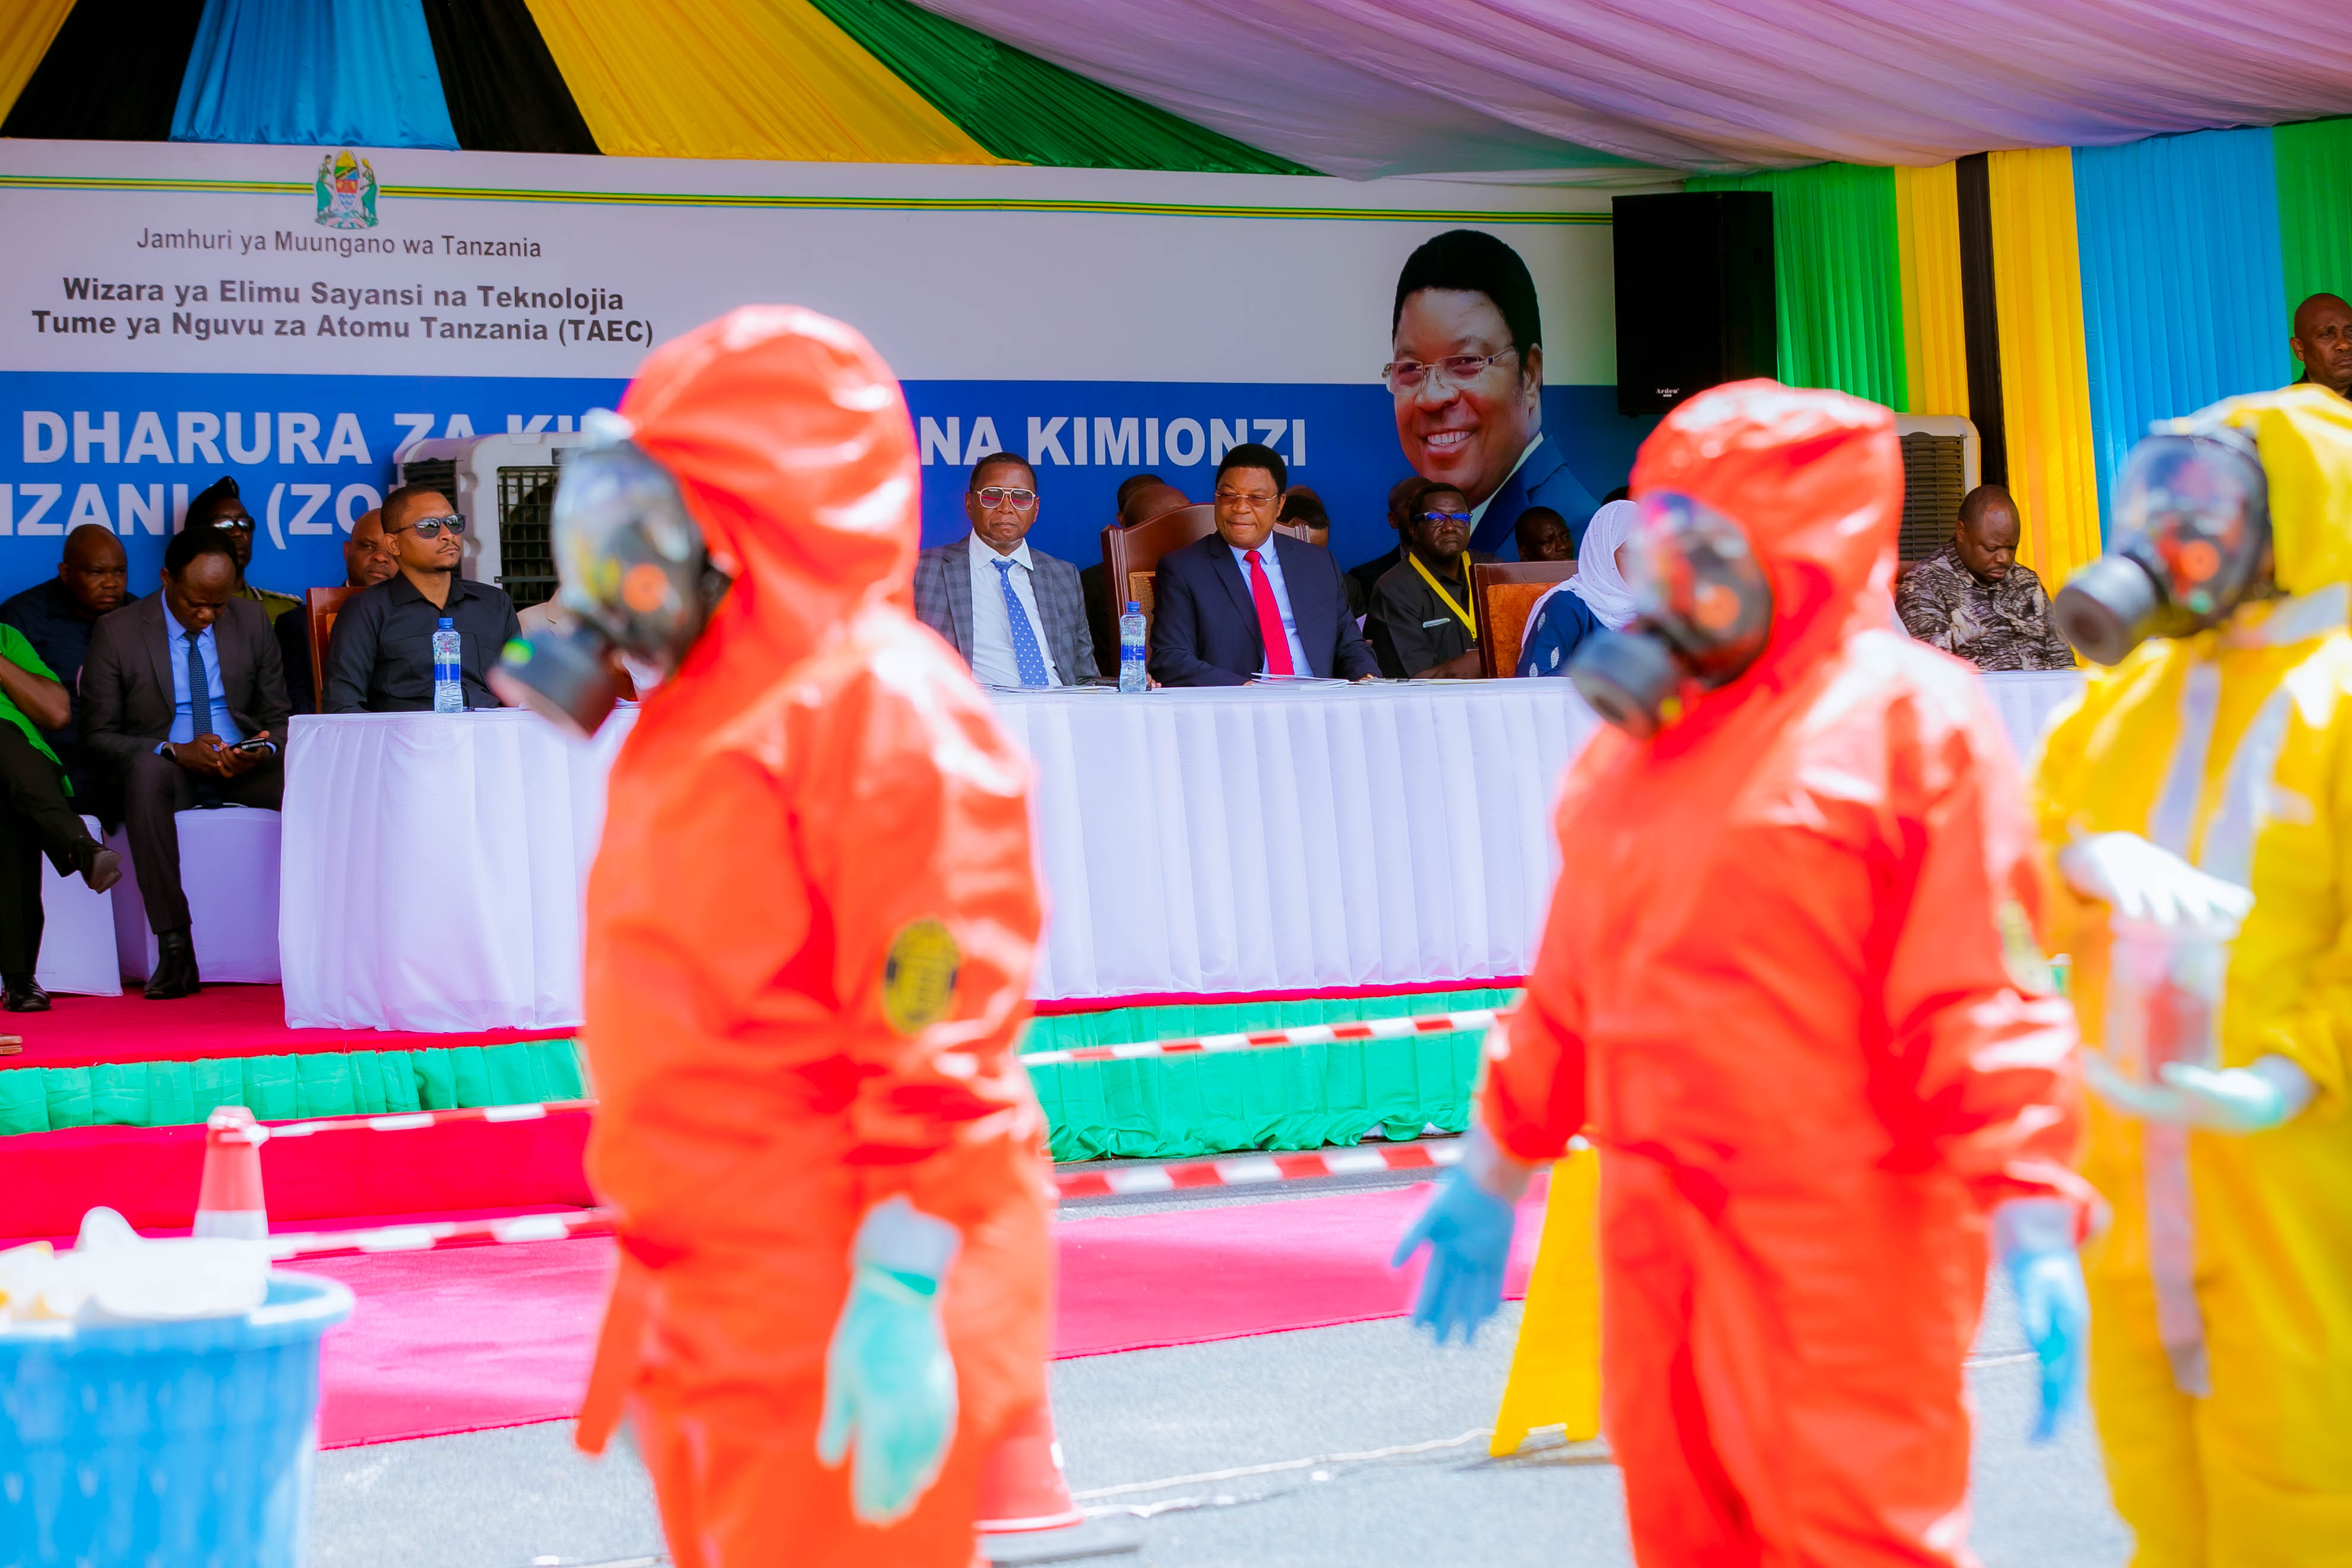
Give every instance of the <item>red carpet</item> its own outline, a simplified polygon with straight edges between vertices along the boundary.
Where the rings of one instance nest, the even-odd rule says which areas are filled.
[[[287,1026],[280,986],[210,984],[194,997],[150,1004],[134,991],[119,997],[58,995],[47,1014],[11,1015],[0,1032],[23,1036],[22,1054],[0,1059],[0,1069],[28,1067],[62,1068],[105,1062],[199,1059],[286,1054],[501,1044],[528,1039],[562,1037],[572,1031],[547,1028],[466,1034],[426,1034],[339,1029],[293,1029]]]
[[[271,1142],[265,1152],[265,1195],[273,1219],[341,1223],[342,1216],[591,1204],[581,1160],[590,1116],[582,1110],[517,1122],[460,1121],[393,1133],[341,1133]],[[93,1127],[0,1137],[0,1237],[71,1236],[90,1205],[112,1205],[142,1231],[190,1226],[201,1175],[205,1130],[201,1126],[158,1128]]]
[[[609,1237],[316,1260],[297,1267],[346,1282],[360,1299],[353,1319],[326,1340],[321,1443],[332,1447],[564,1418],[574,1413],[585,1381],[614,1248]],[[1159,1215],[1073,1220],[1061,1224],[1056,1354],[1064,1358],[1233,1338],[1403,1315],[1419,1271],[1391,1272],[1389,1253],[1428,1194],[1427,1186]],[[1540,1230],[1541,1184],[1523,1205],[1507,1294],[1520,1297]]]

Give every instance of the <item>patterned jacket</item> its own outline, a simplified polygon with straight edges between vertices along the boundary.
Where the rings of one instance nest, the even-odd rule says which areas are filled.
[[[2075,668],[2073,651],[2048,616],[2049,600],[2039,576],[2021,563],[2013,563],[2000,582],[1982,584],[1959,556],[1956,544],[1948,542],[1939,552],[1913,565],[1896,589],[1896,608],[1905,626],[1914,637],[1966,660],[1985,671],[2053,670]]]
[[[1032,592],[1055,671],[1064,683],[1072,686],[1098,674],[1077,568],[1031,545]],[[972,658],[973,610],[970,563],[970,533],[951,542],[922,551],[918,558],[913,585],[916,616],[956,647],[969,666]]]

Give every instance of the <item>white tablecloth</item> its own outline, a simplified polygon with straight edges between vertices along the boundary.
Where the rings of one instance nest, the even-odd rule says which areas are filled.
[[[2030,763],[2042,728],[2052,712],[2083,690],[2085,678],[2079,670],[1989,673],[1979,677],[2007,731],[2021,765]]]
[[[279,932],[289,1025],[446,1032],[575,1026],[582,1016],[582,881],[601,832],[605,768],[635,720],[634,707],[617,712],[592,743],[575,743],[528,711],[299,716],[291,721],[285,796]]]
[[[1313,685],[1163,690],[1138,699],[1098,690],[991,694],[1002,720],[1037,761],[1037,849],[1052,904],[1033,990],[1041,998],[1172,992],[1239,992],[1392,984],[1525,973],[1558,863],[1549,816],[1562,768],[1597,721],[1564,679],[1370,687]]]

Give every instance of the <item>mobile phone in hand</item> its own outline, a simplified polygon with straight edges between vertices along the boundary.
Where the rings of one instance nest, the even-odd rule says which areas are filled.
[[[249,753],[263,752],[268,749],[271,743],[267,736],[248,738],[226,748],[234,752]]]

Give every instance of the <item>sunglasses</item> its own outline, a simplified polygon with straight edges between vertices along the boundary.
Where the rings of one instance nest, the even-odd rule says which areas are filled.
[[[1451,522],[1467,525],[1472,521],[1472,514],[1467,511],[1425,511],[1418,514],[1422,520],[1433,522]]]
[[[454,535],[462,535],[466,528],[466,520],[462,514],[453,513],[443,517],[420,519],[400,529],[385,530],[387,534],[411,531],[428,540],[437,537],[445,527]]]
[[[251,532],[255,526],[253,520],[248,516],[217,518],[213,524],[215,529],[237,531]]]
[[[1038,493],[1030,489],[996,487],[982,488],[975,493],[985,510],[995,510],[1009,505],[1012,510],[1024,512],[1035,504]]]

